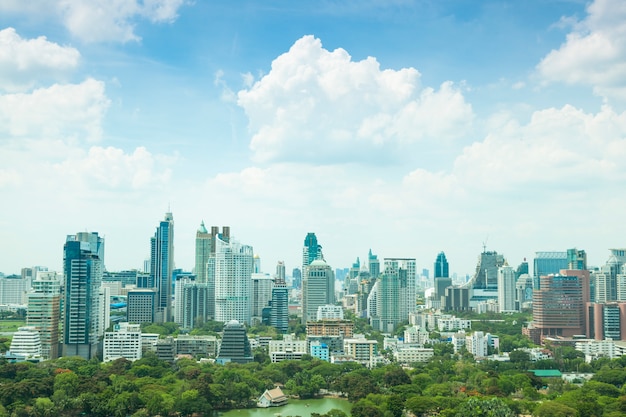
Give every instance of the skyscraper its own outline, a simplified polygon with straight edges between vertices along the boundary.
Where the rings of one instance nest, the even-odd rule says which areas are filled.
[[[323,259],[322,246],[318,244],[318,242],[315,233],[309,232],[305,238],[304,242],[303,251],[303,259],[302,263],[304,272],[306,266],[310,264],[315,260],[319,259]]]
[[[305,272],[303,280],[302,305],[302,322],[304,322],[316,320],[318,307],[321,306],[335,303],[335,295],[334,290],[335,276],[331,267],[323,259],[318,259],[313,261],[303,269]]]
[[[215,321],[226,322],[236,320],[241,323],[250,323],[251,313],[251,276],[253,268],[253,250],[252,246],[240,244],[236,241],[225,241],[219,235],[215,239],[215,252],[210,258],[207,270],[209,281],[213,280],[215,284]]]
[[[498,269],[498,304],[500,312],[511,312],[518,311],[516,304],[516,282],[514,269],[506,263],[506,264]]]
[[[584,307],[589,301],[589,271],[583,270],[562,270],[560,274],[541,276],[540,289],[533,290],[533,326],[540,331],[540,337],[555,336],[571,337],[575,335],[585,334],[586,328],[586,321]]]
[[[167,212],[157,228],[154,237],[151,238],[151,262],[150,271],[151,279],[157,291],[155,322],[165,322],[172,321],[171,300],[172,302],[172,272],[174,268],[174,224],[172,212]]]
[[[552,274],[558,274],[560,270],[567,269],[568,267],[568,261],[567,252],[543,251],[541,252],[536,252],[533,264],[533,285],[534,289],[539,289],[541,284],[540,277]]]
[[[445,288],[446,288],[452,285],[452,280],[449,276],[449,266],[444,252],[443,251],[438,254],[434,264],[434,297],[435,301],[441,303],[441,297],[445,296]]]
[[[68,236],[64,248],[64,270],[65,288],[64,311],[64,333],[63,356],[81,356],[89,360],[96,355],[99,336],[102,330],[100,298],[99,294],[104,266],[104,239],[99,237],[97,233],[80,232],[75,235]]]
[[[376,299],[376,315],[370,315],[371,324],[375,330],[387,333],[393,332],[397,325],[408,320],[409,313],[415,310],[416,306],[416,261],[412,258],[384,258],[384,270],[377,281],[372,292],[376,291],[375,296],[371,293],[369,295]]]
[[[196,282],[201,283],[207,283],[206,266],[212,250],[212,235],[207,230],[203,220],[200,226],[196,233],[195,250],[195,266]]]
[[[36,278],[32,283],[32,291],[28,293],[28,302],[27,325],[34,327],[39,331],[42,349],[42,356],[46,359],[54,359],[58,358],[60,307],[60,287],[61,283],[55,272],[39,271],[36,274]]]
[[[274,282],[274,286],[272,290],[272,294],[270,316],[270,325],[276,328],[281,333],[287,333],[289,326],[289,317],[288,304],[289,300],[288,295],[288,291],[285,279],[285,266],[283,261],[277,263],[276,274]]]

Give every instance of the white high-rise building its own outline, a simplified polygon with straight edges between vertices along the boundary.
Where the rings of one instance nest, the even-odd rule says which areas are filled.
[[[227,323],[233,320],[243,323],[251,323],[251,277],[253,269],[253,250],[252,246],[240,244],[236,241],[223,241],[219,235],[215,239],[215,251],[208,263],[207,274],[210,281],[214,276],[215,290],[215,320]]]
[[[480,331],[476,331],[470,335],[466,336],[466,341],[465,345],[468,352],[472,354],[476,358],[485,358],[488,354],[488,338],[484,333]]]
[[[36,328],[39,332],[42,349],[41,356],[46,359],[56,359],[59,355],[58,344],[59,346],[60,302],[61,297],[60,290],[62,277],[55,272],[41,271],[37,271],[36,279],[32,282],[33,286],[32,290],[28,295],[27,326]]]
[[[416,310],[416,263],[414,258],[384,258],[384,271],[379,277],[376,283],[377,289],[376,302],[376,314],[369,313],[370,321],[371,325],[377,330],[386,333],[392,333],[399,324],[409,319],[409,314]]]
[[[498,268],[498,303],[500,312],[513,312],[518,311],[516,304],[516,287],[515,270],[506,263],[503,267]]]

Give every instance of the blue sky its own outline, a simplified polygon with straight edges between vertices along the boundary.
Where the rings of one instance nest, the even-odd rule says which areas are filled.
[[[272,272],[277,261],[285,260],[288,271],[299,265],[305,233],[315,231],[331,266],[344,268],[371,249],[381,257],[416,257],[421,268],[431,268],[438,251],[445,251],[453,272],[470,274],[484,242],[516,265],[537,251],[585,248],[591,264],[603,264],[610,248],[626,246],[626,112],[626,6],[618,0],[574,1],[299,1],[69,0],[6,1],[0,7],[0,272],[13,273],[26,266],[41,265],[60,270],[64,237],[82,230],[97,231],[106,237],[106,264],[109,270],[140,268],[149,251],[149,237],[170,206],[176,222],[175,250],[177,267],[192,269],[194,237],[198,224],[229,225],[236,239],[253,246],[266,272]]]

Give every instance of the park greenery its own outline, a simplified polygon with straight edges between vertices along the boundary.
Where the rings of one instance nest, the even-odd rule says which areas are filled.
[[[87,360],[77,357],[67,357],[36,363],[27,362],[15,363],[0,360],[0,417],[55,416],[215,416],[217,411],[253,407],[263,391],[279,384],[290,397],[306,399],[324,395],[339,395],[352,403],[351,415],[358,417],[390,417],[413,416],[469,417],[478,416],[505,417],[523,415],[539,417],[614,417],[626,415],[626,357],[615,359],[602,358],[588,364],[581,353],[570,347],[547,347],[555,353],[554,359],[532,362],[528,353],[519,349],[533,345],[521,335],[521,328],[528,315],[469,315],[473,329],[500,335],[500,351],[509,351],[510,362],[476,361],[466,350],[455,354],[450,343],[436,343],[432,345],[435,355],[429,362],[402,367],[395,363],[370,369],[355,363],[331,364],[306,355],[302,360],[271,363],[267,352],[261,348],[256,349],[253,362],[246,364],[218,364],[186,358],[171,363],[159,360],[153,352],[146,352],[143,358],[133,362],[123,359],[102,364],[98,359]],[[534,369],[557,369],[563,372],[593,373],[593,378],[586,382],[566,383],[560,378],[539,378],[529,371]],[[181,330],[173,323],[142,325],[142,331],[167,336],[181,335]],[[199,324],[190,334],[217,335],[222,329],[222,323],[208,321]],[[365,320],[352,317],[356,331],[382,341],[382,335],[371,328]],[[250,336],[283,337],[270,327],[258,326],[250,329]],[[306,330],[297,320],[292,320],[290,331],[303,337]],[[332,410],[325,414],[311,414],[316,417],[347,417],[343,411]]]

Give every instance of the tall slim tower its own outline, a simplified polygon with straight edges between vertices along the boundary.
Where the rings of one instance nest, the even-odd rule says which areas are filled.
[[[206,269],[208,260],[212,251],[212,235],[207,230],[203,220],[196,234],[195,249],[195,266],[196,282],[201,283],[207,283],[207,274]]]
[[[272,290],[270,318],[270,325],[276,328],[281,333],[287,333],[289,326],[289,320],[288,301],[289,303],[288,291],[285,279],[285,266],[283,261],[279,261],[276,268],[276,275],[274,281],[274,286]]]
[[[452,285],[452,280],[449,276],[449,266],[444,252],[443,251],[438,254],[434,264],[434,299],[440,302],[442,296],[445,296],[445,288],[446,288]]]
[[[505,265],[498,269],[498,303],[500,312],[509,312],[518,311],[516,304],[516,287],[515,270],[505,262]]]
[[[58,347],[59,343],[60,295],[60,288],[61,282],[56,272],[41,271],[37,271],[36,278],[32,283],[32,291],[28,293],[28,302],[27,325],[35,327],[39,332],[41,340],[42,350],[42,356],[47,359],[55,359],[59,357],[59,351]]]
[[[154,237],[151,238],[151,263],[150,270],[151,280],[154,284],[157,291],[155,322],[167,322],[172,321],[171,300],[172,302],[172,272],[174,268],[174,224],[172,212],[167,212],[157,228]]]
[[[232,320],[236,320],[241,323],[250,323],[251,315],[251,278],[253,267],[253,250],[252,246],[241,244],[235,241],[224,241],[218,235],[215,239],[215,252],[209,261],[208,273],[209,277],[214,278],[215,287],[215,320],[227,323]]]
[[[86,359],[92,359],[97,354],[98,339],[101,329],[101,299],[99,294],[104,266],[104,240],[95,233],[80,232],[75,235],[69,235],[64,246],[64,270],[65,288],[64,311],[64,333],[63,356],[80,356]]]

